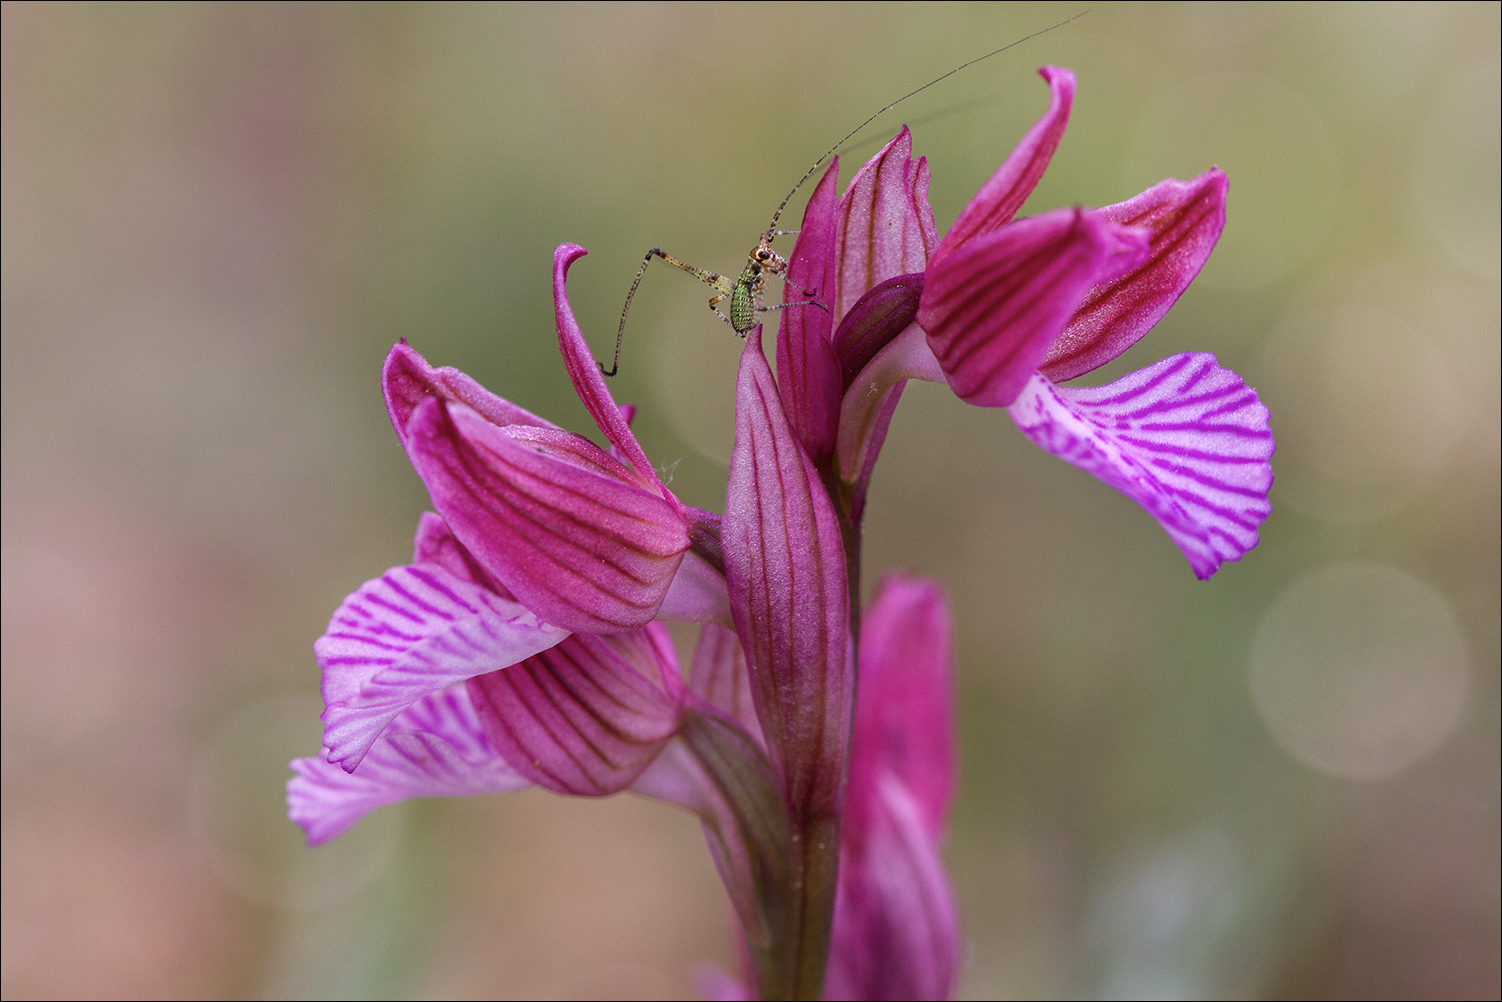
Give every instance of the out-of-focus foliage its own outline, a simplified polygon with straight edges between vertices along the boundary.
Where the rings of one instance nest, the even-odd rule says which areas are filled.
[[[398,336],[532,410],[588,431],[556,353],[548,278],[552,247],[567,239],[591,248],[569,285],[584,330],[604,357],[630,277],[648,246],[733,274],[786,190],[820,152],[877,107],[970,57],[1078,12],[1058,4],[895,7],[745,7],[5,6],[3,30],[3,956],[5,995],[675,996],[701,958],[731,963],[728,912],[693,820],[647,801],[569,802],[528,794],[385,810],[328,848],[305,851],[280,802],[287,760],[319,744],[312,639],[354,585],[405,559],[424,496],[387,427],[376,376]],[[942,578],[955,602],[961,689],[962,783],[949,851],[969,942],[965,996],[1129,995],[1486,996],[1499,992],[1499,13],[1496,5],[1113,5],[954,77],[889,114],[843,159],[846,173],[905,120],[931,163],[941,232],[1046,103],[1037,65],[1071,66],[1080,86],[1070,131],[1028,210],[1112,202],[1218,163],[1231,178],[1228,229],[1204,274],[1160,327],[1092,383],[1181,350],[1213,350],[1265,397],[1279,441],[1273,511],[1258,550],[1201,584],[1140,509],[1028,445],[1003,418],[915,384],[899,407],[867,514],[867,580],[892,566]],[[632,312],[615,393],[642,406],[636,429],[685,501],[721,507],[738,342],[704,307],[707,289],[666,268],[648,274]]]

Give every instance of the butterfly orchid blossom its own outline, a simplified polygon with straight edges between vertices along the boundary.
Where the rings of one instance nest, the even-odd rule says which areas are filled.
[[[315,845],[338,835],[372,809],[410,797],[498,792],[536,785],[564,794],[602,797],[628,788],[695,812],[738,919],[744,970],[705,982],[715,998],[947,998],[956,987],[960,949],[956,904],[940,853],[956,776],[951,638],[944,593],[932,582],[889,576],[861,616],[861,527],[870,476],[907,379],[940,381],[970,404],[1005,409],[1031,441],[1125,493],[1157,519],[1203,579],[1256,544],[1271,481],[1269,417],[1253,391],[1209,355],[1176,355],[1099,388],[1058,385],[1120,356],[1160,320],[1204,265],[1225,223],[1226,176],[1214,169],[1187,182],[1169,179],[1121,204],[1016,218],[1057,148],[1074,98],[1074,76],[1049,66],[1050,106],[940,240],[927,201],[928,167],[905,128],[837,194],[837,161],[814,187],[788,267],[785,302],[819,296],[822,309],[781,310],[774,376],[758,327],[748,332],[736,382],[735,434],[723,517],[685,505],[662,484],[605,385],[567,301],[566,275],[585,250],[567,243],[554,253],[553,286],[560,348],[572,383],[608,444],[603,448],[497,397],[457,370],[432,367],[404,342],[391,349],[382,378],[392,422],[437,511],[420,518],[412,564],[391,569],[346,598],[315,645],[326,700],[324,756],[294,761],[288,811]],[[703,624],[685,676],[662,620]]]

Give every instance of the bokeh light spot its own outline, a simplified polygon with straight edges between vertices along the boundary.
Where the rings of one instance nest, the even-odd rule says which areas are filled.
[[[1402,771],[1430,754],[1457,725],[1463,709],[1469,672],[1467,646],[1449,602],[1435,588],[1399,570],[1379,564],[1345,563],[1320,568],[1295,581],[1273,602],[1256,631],[1250,656],[1250,690],[1260,715],[1278,743],[1299,760],[1321,772],[1352,779],[1382,779]]]

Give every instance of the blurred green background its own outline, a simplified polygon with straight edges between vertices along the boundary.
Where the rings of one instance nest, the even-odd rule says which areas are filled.
[[[309,646],[346,592],[408,557],[425,494],[390,434],[377,382],[382,357],[396,337],[562,425],[593,433],[557,358],[548,275],[553,246],[571,240],[591,249],[570,280],[580,322],[603,358],[640,254],[654,244],[704,267],[733,272],[789,186],[825,147],[876,108],[967,59],[1079,12],[1070,5],[279,6],[4,4],[3,46],[3,992],[6,997],[670,997],[688,994],[696,963],[731,963],[730,916],[692,818],[641,798],[573,802],[537,793],[387,808],[331,847],[309,852],[282,813],[286,760],[318,750],[317,672]],[[905,120],[930,164],[941,233],[1047,103],[1037,66],[1065,64],[1080,77],[1072,126],[1028,210],[1120,201],[1162,178],[1222,166],[1231,178],[1229,225],[1205,273],[1156,331],[1093,382],[1186,350],[1213,351],[1264,395],[1279,443],[1273,511],[1256,552],[1200,584],[1152,520],[1120,496],[1030,446],[1000,413],[969,408],[935,385],[908,389],[877,473],[867,521],[867,589],[887,567],[940,577],[954,600],[964,769],[949,851],[967,934],[962,997],[1494,997],[1499,989],[1499,5],[1483,5],[1111,5],[938,85],[884,118],[842,162],[845,177]],[[648,275],[633,310],[615,394],[641,406],[637,432],[686,501],[721,509],[738,343],[704,308],[707,289],[667,268]]]

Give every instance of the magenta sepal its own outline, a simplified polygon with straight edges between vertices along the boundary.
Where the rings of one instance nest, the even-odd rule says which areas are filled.
[[[765,743],[756,714],[749,673],[739,639],[733,630],[707,623],[701,630],[695,649],[689,677],[689,688],[699,697],[738,724],[759,747],[765,749]]]
[[[615,632],[639,627],[655,618],[689,543],[687,524],[677,502],[665,498],[627,467],[588,440],[568,432],[517,425],[498,427],[464,404],[442,402],[430,397],[416,407],[407,426],[409,456],[445,522],[474,559],[542,619],[575,632]]]
[[[863,620],[859,662],[859,684],[841,848],[841,862],[826,992],[827,999],[945,999],[951,995],[958,971],[958,918],[954,895],[943,866],[941,848],[956,775],[952,630],[943,591],[935,582],[889,574]]]
[[[896,137],[855,173],[836,210],[836,242],[834,250],[838,286],[833,305],[836,326],[867,291],[893,277],[923,271],[938,242],[932,211],[928,203],[929,170],[925,158],[911,159],[911,135],[905,125]]]
[[[1065,209],[1015,221],[962,243],[928,267],[918,315],[930,346],[957,396],[978,406],[1006,406],[1012,402],[1045,356],[1092,286],[1141,259],[1148,249],[1146,232],[1118,226],[1099,214],[1081,209]]]
[[[819,305],[788,306],[781,310],[776,348],[778,384],[787,418],[812,459],[820,464],[834,452],[841,390],[840,368],[831,345],[832,314],[824,299],[834,302],[832,249],[835,238],[835,210],[837,197],[838,161],[832,162],[809,199],[784,281],[784,303],[811,302]]]
[[[331,618],[327,632],[314,643],[315,657],[322,671],[324,742],[329,760],[352,772],[392,719],[418,700],[465,679],[512,665],[560,642],[569,631],[539,621],[533,613],[476,582],[459,577],[434,562],[393,568],[348,596]]]
[[[1075,92],[1075,77],[1070,70],[1046,65],[1038,71],[1050,88],[1050,105],[1042,118],[1036,122],[962,212],[927,264],[932,265],[972,240],[994,231],[1010,222],[1026,201],[1045,172],[1066,128]]]
[[[1098,213],[1116,224],[1144,229],[1150,233],[1148,256],[1124,275],[1092,288],[1038,368],[1052,382],[1063,382],[1090,371],[1118,357],[1148,332],[1169,310],[1206,263],[1224,227],[1228,181],[1217,168],[1186,182],[1169,178],[1125,202],[1101,208]]]
[[[952,628],[945,595],[938,582],[893,573],[883,579],[873,602],[863,618],[859,654],[859,679],[846,807],[845,842],[858,845],[866,828],[865,816],[877,788],[876,776],[884,770],[897,777],[916,799],[925,830],[934,838],[942,835],[954,790],[957,767],[955,740]]]
[[[566,242],[554,250],[553,285],[556,324],[560,348],[576,392],[605,436],[644,481],[653,485],[659,494],[676,506],[678,502],[662,484],[646,455],[630,430],[627,418],[615,402],[592,355],[567,299],[566,282],[568,270],[574,262],[588,253],[585,248]]]
[[[585,796],[603,796],[627,788],[677,733],[684,693],[670,639],[664,626],[654,623],[638,631],[607,636],[577,634],[545,652],[504,670],[470,679],[466,687],[490,743],[518,774],[554,792]]]
[[[434,367],[403,341],[392,347],[383,365],[382,386],[389,414],[400,443],[406,448],[408,440],[407,426],[417,406],[430,397],[466,404],[496,426],[517,425],[553,429],[557,426],[488,391],[470,376],[452,367]]]
[[[319,758],[301,758],[290,763],[295,776],[287,782],[288,817],[305,830],[309,844],[317,846],[345,832],[372,810],[413,797],[462,796],[519,790],[531,785],[496,754],[481,729],[463,686],[454,686],[423,698],[399,714],[381,734],[353,774]]]
[[[1271,511],[1267,495],[1273,481],[1270,460],[1275,448],[1266,407],[1236,373],[1218,366],[1214,355],[1183,353],[1099,387],[1071,388],[1056,386],[1037,373],[1008,410],[1019,427],[1035,444],[1126,494],[1156,518],[1185,555],[1198,578],[1209,578],[1225,560],[1235,560],[1258,543],[1258,528]]]
[[[866,292],[844,316],[833,337],[833,345],[840,364],[842,377],[842,392],[849,389],[862,369],[887,345],[915,321],[924,285],[925,275],[921,272],[899,275],[881,282]]]
[[[727,581],[735,626],[747,656],[758,715],[782,778],[794,817],[837,817],[853,679],[845,555],[837,516],[818,475],[787,423],[757,329],[750,333],[742,356],[737,385],[736,436],[730,462],[725,517],[722,526]]]
[[[861,855],[842,855],[825,995],[827,999],[945,1000],[952,996],[959,968],[959,929],[957,904],[943,862],[939,843],[925,830],[920,803],[894,774],[884,771],[878,775]]]

